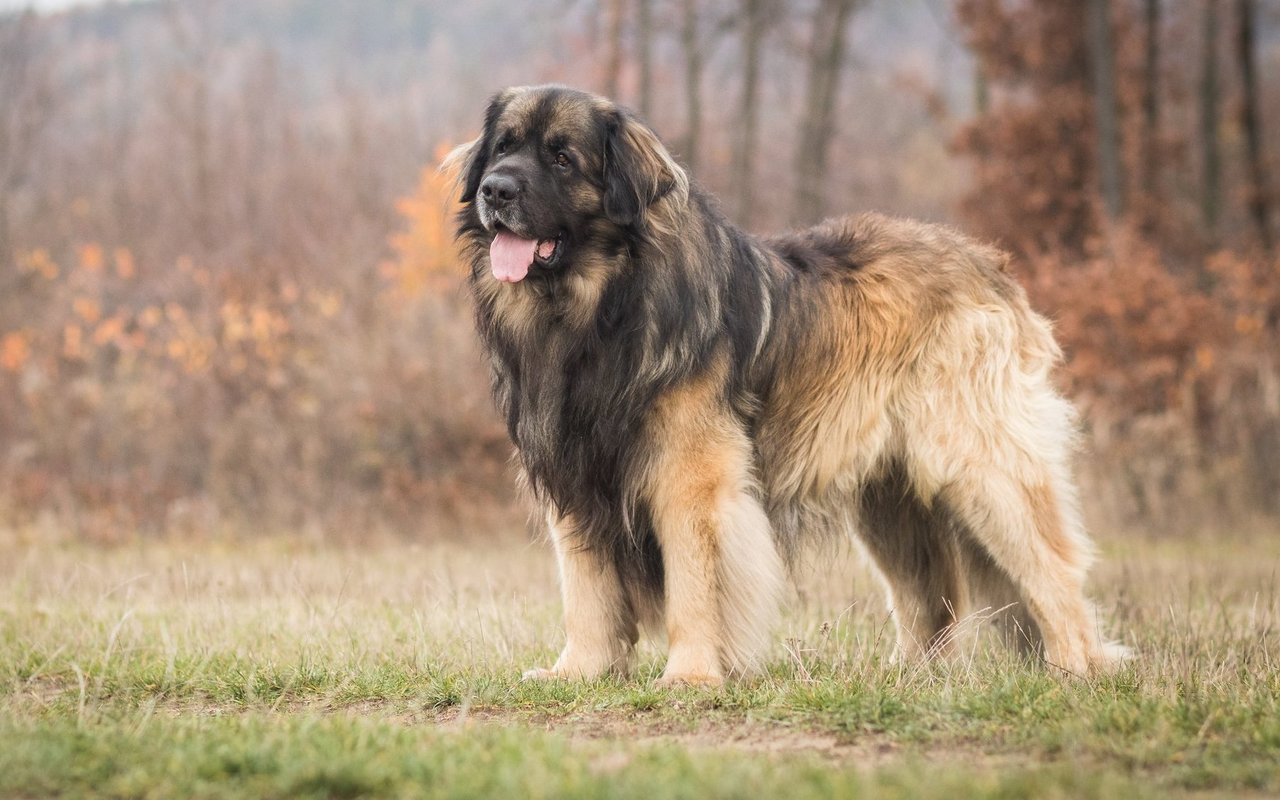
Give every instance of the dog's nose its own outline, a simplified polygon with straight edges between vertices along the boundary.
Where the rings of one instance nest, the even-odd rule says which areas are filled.
[[[491,174],[485,178],[481,185],[481,195],[490,206],[495,209],[503,208],[519,194],[520,186],[514,178],[501,174]]]

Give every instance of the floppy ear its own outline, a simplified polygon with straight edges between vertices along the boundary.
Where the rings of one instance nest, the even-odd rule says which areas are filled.
[[[493,137],[497,122],[510,98],[512,90],[506,90],[493,96],[486,109],[484,127],[481,135],[468,144],[461,145],[450,152],[441,163],[441,171],[455,172],[462,187],[461,202],[468,203],[474,201],[488,163],[488,155],[493,143]]]
[[[452,179],[454,186],[463,188],[462,202],[472,202],[478,187],[479,177],[483,172],[483,164],[479,169],[479,173],[475,174],[474,185],[472,179],[473,167],[477,161],[486,161],[480,151],[484,138],[483,134],[470,142],[459,145],[448,152],[439,165],[439,171]]]
[[[627,113],[613,109],[605,120],[603,183],[604,187],[603,208],[608,219],[621,226],[644,226],[649,206],[673,192],[687,197],[688,177],[650,128]]]

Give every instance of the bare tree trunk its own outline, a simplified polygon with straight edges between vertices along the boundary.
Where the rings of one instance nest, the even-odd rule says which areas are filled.
[[[638,106],[640,114],[648,120],[652,112],[653,92],[652,48],[653,31],[652,14],[652,0],[635,0],[637,11],[637,57],[639,73],[639,95]]]
[[[1255,3],[1251,0],[1237,0],[1237,53],[1242,85],[1241,123],[1246,137],[1249,187],[1248,206],[1260,243],[1268,252],[1273,245],[1270,223],[1270,198],[1268,177],[1262,146],[1261,121],[1256,63],[1255,32]]]
[[[990,87],[985,71],[979,59],[975,58],[975,65],[973,81],[974,101],[974,110],[976,115],[980,117],[985,115],[990,110]]]
[[[792,212],[793,223],[802,224],[817,221],[825,212],[825,182],[830,142],[833,134],[839,82],[844,63],[845,29],[858,0],[821,0],[814,13],[805,106],[795,159],[796,184]]]
[[[220,244],[226,244],[219,235],[221,216],[219,189],[225,188],[221,159],[215,152],[213,90],[219,53],[211,33],[217,4],[215,0],[202,2],[166,5],[167,21],[173,46],[181,59],[181,66],[172,72],[165,89],[164,110],[175,133],[175,143],[180,147],[181,161],[190,168],[185,195],[190,239],[198,250],[193,254],[207,263],[213,259]]]
[[[187,131],[192,152],[195,185],[197,240],[204,257],[208,258],[215,249],[217,243],[214,182],[215,167],[210,127],[212,114],[208,73],[202,70],[191,74],[192,81],[191,114],[187,121]]]
[[[1114,57],[1109,0],[1089,0],[1087,6],[1090,51],[1093,70],[1096,140],[1100,185],[1108,217],[1114,221],[1124,214],[1123,176],[1120,155],[1120,134],[1116,95]]]
[[[1218,24],[1217,0],[1203,0],[1202,31],[1202,59],[1199,92],[1199,120],[1202,161],[1201,206],[1203,226],[1210,239],[1215,238],[1220,214],[1220,183],[1221,161],[1218,131],[1219,105],[1219,86],[1217,56]]]
[[[682,0],[683,19],[681,38],[685,61],[686,134],[683,149],[684,161],[692,172],[697,164],[702,122],[701,113],[701,84],[703,68],[703,60],[699,33],[697,0]]]
[[[14,265],[15,248],[12,241],[9,209],[8,192],[0,192],[0,287],[4,286],[6,278],[10,277],[8,273]]]
[[[620,88],[620,76],[622,67],[625,0],[607,0],[606,46],[607,50],[605,61],[604,90],[605,95],[617,101]]]
[[[760,70],[765,28],[765,0],[742,0],[742,27],[743,75],[738,117],[738,139],[733,157],[733,177],[737,222],[746,227],[750,227],[754,213],[754,166],[758,135],[758,111],[760,88]]]
[[[1159,46],[1161,22],[1160,17],[1160,0],[1144,0],[1145,32],[1145,56],[1143,97],[1142,162],[1142,190],[1147,203],[1153,203],[1157,193],[1158,184],[1159,112],[1159,73],[1160,59]]]
[[[52,57],[44,46],[46,35],[40,28],[36,12],[28,10],[6,17],[0,15],[0,278],[12,266],[16,245],[10,212],[10,200],[27,182],[31,174],[31,162],[54,115],[56,105],[64,100],[56,94]]]

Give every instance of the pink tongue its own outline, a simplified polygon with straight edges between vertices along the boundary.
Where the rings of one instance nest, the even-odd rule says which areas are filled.
[[[514,283],[523,279],[532,265],[538,244],[537,240],[520,238],[507,231],[499,231],[491,244],[491,267],[494,277],[500,281]]]

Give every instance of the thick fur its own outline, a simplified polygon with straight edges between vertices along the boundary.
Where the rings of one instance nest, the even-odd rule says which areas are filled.
[[[999,252],[945,228],[871,215],[832,220],[810,230],[757,240],[730,225],[642,122],[605,99],[561,87],[509,88],[491,100],[481,137],[453,154],[463,183],[458,235],[467,258],[478,329],[491,359],[494,390],[529,487],[546,510],[561,567],[568,641],[557,664],[532,676],[588,677],[625,668],[641,622],[661,613],[671,648],[664,683],[712,683],[753,669],[767,646],[786,571],[806,542],[855,533],[884,577],[897,623],[899,655],[910,658],[943,648],[955,621],[983,607],[1006,608],[1013,639],[1073,674],[1106,667],[1119,652],[1103,642],[1082,587],[1093,550],[1081,524],[1068,468],[1073,410],[1051,387],[1049,372],[1061,355],[1045,320],[1033,312]],[[489,247],[499,223],[527,238],[562,237],[560,259],[512,285],[490,275]],[[484,177],[501,172],[518,180],[523,190],[513,206],[497,212],[479,194]]]

